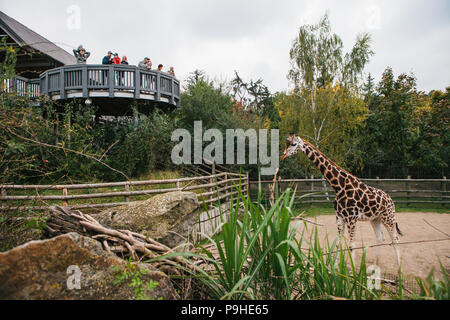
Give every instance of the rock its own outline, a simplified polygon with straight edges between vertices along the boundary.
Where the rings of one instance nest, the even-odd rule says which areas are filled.
[[[177,246],[184,242],[191,234],[195,224],[198,220],[200,209],[196,194],[191,192],[174,192],[157,195],[145,201],[133,203],[123,206],[106,210],[98,214],[92,216],[102,224],[111,228],[118,229],[127,229],[150,237],[172,248]]]
[[[0,299],[28,299],[32,300],[51,299],[85,299],[92,300],[111,299],[115,300],[132,299],[136,298],[134,290],[126,283],[115,283],[122,270],[126,270],[127,263],[113,254],[106,253],[98,241],[75,233],[69,233],[48,240],[34,241],[0,254]],[[139,270],[145,269],[147,273],[139,277],[145,282],[151,280],[159,282],[158,286],[153,291],[145,293],[152,298],[179,299],[169,278],[164,273],[157,271],[149,265],[140,263],[135,266]],[[80,271],[80,289],[74,288],[70,289],[68,284],[76,284],[75,278],[76,268]],[[67,268],[72,266],[76,267],[72,270]]]

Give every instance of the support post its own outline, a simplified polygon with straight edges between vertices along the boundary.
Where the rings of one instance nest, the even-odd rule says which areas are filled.
[[[134,98],[137,99],[141,98],[140,97],[141,83],[141,73],[139,67],[135,69],[135,78],[134,82],[135,86]]]
[[[7,190],[4,188],[2,188],[1,191],[1,197],[6,197],[7,195]],[[2,205],[7,206],[7,200],[2,200]]]
[[[130,190],[130,186],[131,185],[127,184],[125,186],[125,192],[129,192]],[[125,202],[130,202],[130,198],[128,194],[126,197],[125,195]]]
[[[108,68],[109,72],[108,73],[108,81],[109,93],[109,97],[114,97],[115,80],[115,76],[114,67],[113,65],[109,65]]]
[[[83,98],[88,98],[89,94],[88,93],[88,81],[89,83],[88,74],[87,65],[83,65],[82,68],[82,94]]]
[[[61,67],[59,76],[60,80],[59,82],[60,86],[60,97],[61,99],[65,99],[65,83],[64,68],[62,68]]]
[[[161,97],[161,80],[160,73],[158,70],[156,73],[156,94],[155,99],[156,101],[160,101]]]
[[[443,180],[441,183],[441,191],[442,189],[441,202],[442,202],[441,205],[443,207],[445,206],[445,202],[447,198],[446,199],[447,192],[446,194],[447,188],[447,177],[445,176],[444,175]]]
[[[311,175],[311,193],[315,192],[314,191],[314,175]],[[312,203],[313,199],[311,195],[310,197],[310,207],[314,206],[313,205],[313,201]]]
[[[171,82],[171,93],[170,102],[173,106],[175,104],[174,95],[174,80],[172,77]]]
[[[410,193],[409,191],[411,190],[411,186],[410,181],[406,181],[406,205],[409,206],[410,204]],[[407,176],[407,180],[411,180],[411,176]]]
[[[67,188],[63,188],[62,191],[63,196],[67,196],[68,194],[68,190]],[[62,205],[63,206],[68,206],[68,202],[67,200],[63,200]]]

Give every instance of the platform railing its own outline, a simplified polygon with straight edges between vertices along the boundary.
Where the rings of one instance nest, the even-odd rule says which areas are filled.
[[[4,79],[0,84],[0,91],[17,94],[20,96],[24,96],[32,98],[37,98],[40,94],[39,79],[29,79],[22,77],[18,76],[10,79]]]
[[[155,101],[162,101],[161,98],[166,98],[170,103],[178,106],[180,97],[180,85],[179,80],[167,73],[155,70],[147,70],[141,69],[135,66],[121,65],[69,65],[46,71],[40,76],[40,95],[47,95],[56,99],[66,99],[69,93],[77,92],[81,93],[81,98],[89,98],[91,91],[105,91],[109,97],[116,97],[121,92],[125,92],[132,93],[135,99],[144,98],[144,95],[152,95]]]

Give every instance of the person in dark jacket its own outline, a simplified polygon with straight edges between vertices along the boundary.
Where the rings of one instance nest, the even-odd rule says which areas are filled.
[[[79,64],[86,64],[86,62],[90,55],[90,52],[86,52],[86,51],[81,44],[77,49],[73,49],[74,56],[76,57],[78,65]]]
[[[139,62],[138,67],[141,69],[147,70],[151,70],[152,66],[152,63],[150,59],[151,58],[145,57],[143,61]]]
[[[122,60],[121,64],[128,65],[129,64],[127,58],[127,56],[123,56],[122,59]]]
[[[108,51],[107,55],[103,58],[102,63],[103,64],[111,64],[115,63],[113,61],[112,52],[110,51]]]

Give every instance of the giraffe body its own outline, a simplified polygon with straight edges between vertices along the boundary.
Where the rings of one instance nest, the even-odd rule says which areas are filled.
[[[291,134],[288,140],[288,146],[283,155],[282,160],[301,151],[313,162],[337,194],[334,203],[336,215],[338,232],[342,236],[347,226],[349,236],[350,248],[354,248],[355,229],[357,221],[370,221],[375,232],[378,244],[382,243],[383,237],[381,225],[385,227],[391,237],[396,252],[398,265],[400,266],[400,252],[398,247],[399,235],[402,235],[395,218],[395,205],[391,197],[384,191],[367,185],[351,174],[339,167],[314,146],[297,136]],[[378,262],[378,247],[377,249],[376,259]],[[352,250],[352,256],[354,259],[354,250]]]

